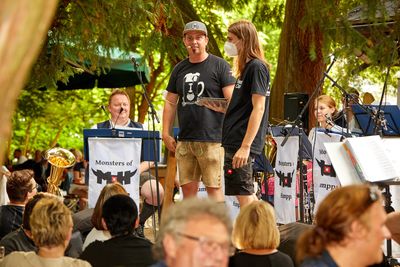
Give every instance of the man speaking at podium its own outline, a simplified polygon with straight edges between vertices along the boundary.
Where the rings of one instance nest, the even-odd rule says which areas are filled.
[[[91,128],[96,129],[107,128],[118,129],[128,129],[133,128],[144,129],[143,125],[139,122],[135,122],[130,119],[130,99],[126,91],[118,89],[114,89],[109,97],[108,110],[111,116],[110,120],[98,123]],[[155,164],[153,162],[145,161],[140,162],[140,194],[143,199],[143,207],[140,213],[139,220],[139,227],[136,232],[143,237],[143,230],[144,224],[149,217],[157,210],[156,181],[155,177],[150,174],[147,170]],[[164,191],[162,185],[159,182],[160,204],[162,203]]]

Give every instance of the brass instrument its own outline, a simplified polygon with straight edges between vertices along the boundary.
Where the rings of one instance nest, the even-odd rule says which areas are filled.
[[[269,161],[272,166],[275,166],[275,162],[277,150],[277,146],[276,143],[271,134],[268,134],[265,139],[265,155]]]
[[[62,181],[63,173],[64,169],[71,167],[75,164],[75,156],[68,150],[58,147],[50,149],[45,152],[44,157],[51,164],[50,175],[47,179],[48,183],[48,187],[47,192],[61,197],[61,193],[59,187]]]

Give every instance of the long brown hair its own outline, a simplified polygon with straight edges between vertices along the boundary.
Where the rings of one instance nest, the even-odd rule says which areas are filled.
[[[245,20],[240,20],[235,22],[229,26],[228,31],[236,36],[242,43],[242,50],[238,51],[238,55],[235,59],[235,63],[234,72],[238,78],[243,72],[248,59],[258,59],[262,61],[270,69],[269,63],[265,60],[263,50],[259,40],[257,31],[253,23],[249,21]]]
[[[370,187],[367,185],[352,185],[339,188],[334,190],[322,201],[318,208],[315,219],[316,225],[302,234],[297,243],[297,252],[296,258],[299,263],[309,257],[315,257],[322,254],[328,245],[335,244],[339,244],[345,240],[351,228],[351,224],[358,219],[368,229],[369,209],[374,202],[381,200],[381,195],[377,188]]]
[[[119,194],[129,195],[125,189],[121,184],[117,183],[111,183],[104,186],[97,200],[92,216],[91,221],[94,227],[98,230],[105,230],[103,226],[101,221],[102,217],[102,209],[104,204],[106,200],[112,196]]]

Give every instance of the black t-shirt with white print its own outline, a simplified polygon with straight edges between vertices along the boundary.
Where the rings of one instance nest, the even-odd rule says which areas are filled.
[[[223,124],[222,143],[222,147],[235,151],[239,149],[244,138],[251,113],[253,109],[252,102],[252,95],[255,94],[266,96],[265,101],[265,109],[259,129],[255,138],[251,146],[251,153],[257,155],[261,153],[265,142],[265,138],[268,124],[268,118],[270,90],[269,84],[270,80],[269,72],[267,66],[261,61],[257,59],[253,59],[246,64],[243,74],[236,82],[230,103],[227,110]]]
[[[180,132],[179,133],[179,140],[194,141],[221,142],[221,131],[224,114],[213,111],[205,107],[196,105],[197,97],[215,97],[220,98],[224,97],[222,88],[235,83],[235,79],[232,75],[229,64],[221,58],[210,54],[205,60],[199,63],[190,63],[188,58],[182,61],[175,66],[172,73],[168,84],[167,91],[179,95],[179,100],[177,108]]]

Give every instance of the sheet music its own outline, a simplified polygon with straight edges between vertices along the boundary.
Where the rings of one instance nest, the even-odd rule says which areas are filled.
[[[350,149],[359,165],[366,180],[373,182],[388,180],[398,177],[397,172],[393,165],[379,136],[368,136],[366,137],[350,138],[345,141],[346,143],[350,144]]]

